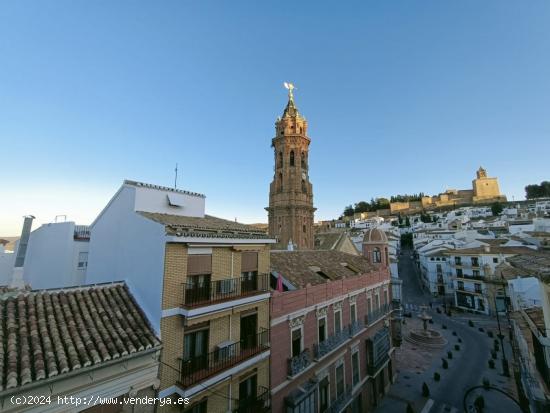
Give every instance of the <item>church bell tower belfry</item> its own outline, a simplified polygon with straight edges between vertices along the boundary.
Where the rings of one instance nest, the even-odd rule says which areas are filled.
[[[280,249],[286,249],[290,242],[295,245],[297,249],[313,249],[314,241],[313,227],[314,217],[313,196],[312,185],[309,180],[309,170],[308,155],[310,140],[307,134],[307,121],[298,111],[295,104],[293,95],[294,85],[285,82],[285,86],[288,90],[288,102],[282,116],[278,118],[275,124],[275,135],[271,145],[274,150],[274,177],[270,186],[268,214],[269,234],[277,238],[278,242],[274,247]]]

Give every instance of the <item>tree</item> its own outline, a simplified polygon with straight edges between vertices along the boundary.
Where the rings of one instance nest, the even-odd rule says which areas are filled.
[[[355,204],[354,213],[368,212],[370,207],[368,203],[364,201],[361,201]]]
[[[541,198],[546,197],[550,197],[550,181],[543,181],[539,184],[541,185],[533,184],[525,186],[526,198],[528,199]]]
[[[422,396],[425,397],[429,397],[430,395],[430,391],[428,386],[425,381],[422,386]]]
[[[406,216],[405,225],[406,227],[410,227],[410,220],[408,216]]]
[[[349,217],[354,215],[354,209],[352,205],[347,205],[344,210],[343,215]]]
[[[491,205],[491,209],[493,216],[498,216],[503,211],[503,207],[501,203],[499,202],[495,202]]]

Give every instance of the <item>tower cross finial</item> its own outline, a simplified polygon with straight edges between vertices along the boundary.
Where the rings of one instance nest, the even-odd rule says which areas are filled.
[[[294,97],[293,96],[293,90],[297,88],[291,83],[289,82],[284,82],[284,87],[288,90],[288,94],[289,100],[293,101]]]

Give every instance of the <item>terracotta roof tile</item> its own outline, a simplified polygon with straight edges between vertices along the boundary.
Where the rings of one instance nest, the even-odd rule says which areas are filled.
[[[138,211],[139,214],[146,218],[165,225],[168,234],[195,237],[236,238],[265,239],[271,239],[265,231],[252,226],[207,215],[203,217],[195,217]]]
[[[0,391],[10,389],[36,381],[66,373],[155,347],[160,347],[160,343],[128,289],[122,282],[103,285],[86,286],[63,289],[23,292],[15,296],[7,296],[0,298]]]

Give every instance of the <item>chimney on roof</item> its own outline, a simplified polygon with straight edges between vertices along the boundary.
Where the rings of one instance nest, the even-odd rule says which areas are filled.
[[[487,253],[491,252],[490,251],[490,245],[484,245],[484,251]]]

